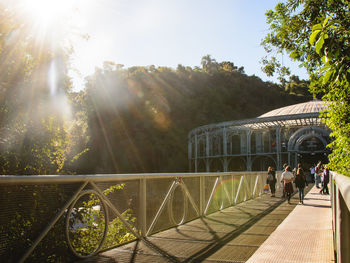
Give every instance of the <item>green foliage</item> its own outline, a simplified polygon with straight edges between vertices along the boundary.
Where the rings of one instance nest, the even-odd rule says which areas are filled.
[[[7,186],[2,186],[0,190],[0,199],[4,213],[0,217],[0,231],[1,235],[0,250],[0,259],[5,262],[18,262],[19,260],[49,223],[58,213],[65,204],[71,197],[76,187],[75,185],[47,185]],[[74,212],[69,221],[69,234],[72,245],[79,254],[86,255],[94,251],[100,243],[105,227],[105,220],[104,211],[99,198],[93,194],[88,194],[78,200],[72,210]],[[75,258],[69,250],[65,234],[65,223],[67,211],[57,222],[25,262],[72,262]],[[106,238],[102,249],[110,248],[122,243],[135,239],[135,238],[124,224],[117,216],[109,215],[108,230]],[[112,199],[114,194],[125,189],[125,184],[117,184],[111,186],[103,191],[104,196]],[[135,224],[136,219],[131,208],[125,208],[122,215],[131,225]]]
[[[334,139],[329,146],[333,151],[329,157],[331,168],[345,174],[350,175],[350,126],[349,122],[350,118],[350,88],[349,84],[350,78],[350,46],[349,42],[350,30],[349,32],[350,24],[349,5],[348,1],[340,0],[327,1],[325,0],[318,1],[308,0],[290,0],[285,3],[280,3],[276,6],[274,11],[270,10],[266,13],[267,21],[270,26],[270,32],[262,42],[267,51],[271,51],[273,46],[279,51],[285,51],[294,59],[300,62],[308,71],[310,75],[311,83],[310,89],[314,96],[322,97],[322,99],[329,102],[328,111],[323,114],[325,123],[332,131],[331,135]]]
[[[265,57],[261,62],[264,66],[262,67],[262,71],[268,76],[273,76],[276,72],[278,75],[278,79],[280,82],[283,89],[286,85],[287,81],[286,82],[286,77],[290,75],[290,71],[288,67],[283,66],[279,63],[275,57],[271,57],[269,61],[267,57]]]
[[[100,244],[104,235],[107,226],[106,236],[102,248],[105,249],[110,248],[122,243],[130,241],[136,238],[128,229],[119,217],[114,217],[111,222],[107,217],[109,215],[104,213],[106,208],[102,204],[100,198],[93,194],[90,194],[87,200],[83,199],[76,203],[72,211],[74,212],[69,221],[69,236],[72,246],[78,255],[79,254],[85,256],[94,252]],[[123,190],[125,186],[124,184],[117,184],[104,190],[103,193],[106,196],[113,194],[118,190]],[[121,214],[128,223],[135,224],[136,219],[132,214],[132,209],[127,209]],[[108,224],[104,224],[106,220],[108,220]]]
[[[0,199],[2,203],[3,214],[0,218],[0,231],[2,235],[0,246],[0,258],[5,262],[18,262],[19,260],[33,243],[48,223],[50,219],[54,218],[58,211],[64,204],[70,195],[69,191],[57,185],[18,185],[12,186],[1,186]],[[68,255],[68,250],[64,235],[64,220],[62,219],[56,223],[54,228],[50,230],[47,236],[37,247],[26,262],[63,262],[64,255]],[[54,253],[52,248],[55,248]]]
[[[170,68],[153,66],[124,68],[111,62],[105,63],[104,67],[96,70],[94,74],[87,78],[86,90],[82,100],[82,104],[87,116],[89,140],[87,147],[89,151],[85,156],[85,165],[81,173],[122,173],[145,172],[188,172],[187,147],[187,135],[190,130],[201,125],[230,120],[255,117],[275,108],[309,100],[310,98],[306,88],[308,84],[294,77],[286,85],[290,85],[286,90],[282,89],[276,84],[264,82],[257,77],[244,75],[244,67],[239,67],[228,61],[218,62],[209,55],[202,58],[202,68],[192,68],[179,65],[176,70]]]
[[[24,22],[22,16],[16,10],[16,3],[0,5],[0,60],[1,64],[0,81],[0,174],[52,174],[67,173],[71,167],[67,166],[67,160],[72,160],[76,156],[81,156],[85,149],[77,144],[77,130],[84,131],[79,127],[74,128],[74,123],[79,123],[79,118],[68,114],[70,106],[68,99],[68,94],[71,84],[67,76],[67,62],[70,52],[58,43],[52,44],[48,38],[37,39],[29,23]],[[50,87],[50,71],[53,64],[55,65],[56,91]]]

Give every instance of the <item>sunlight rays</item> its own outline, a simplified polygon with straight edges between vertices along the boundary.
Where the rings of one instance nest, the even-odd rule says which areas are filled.
[[[48,84],[50,91],[51,96],[55,95],[57,92],[57,82],[56,67],[55,60],[52,60],[49,67],[48,76]]]
[[[138,164],[136,166],[142,167],[142,169],[145,173],[146,169],[139,154],[138,149],[128,131],[127,126],[124,122],[123,118],[120,117],[117,107],[120,106],[119,102],[121,102],[117,97],[110,94],[110,87],[108,86],[108,82],[109,81],[105,80],[101,83],[101,87],[103,95],[107,97],[108,99],[106,106],[111,107],[116,117],[115,121],[116,121],[117,128],[121,130],[126,138],[130,149],[132,153],[131,155],[127,154],[128,153],[123,153],[131,164],[135,162]],[[109,155],[112,159],[113,164],[117,172],[120,172],[119,167],[116,161],[117,161],[113,149],[111,145],[110,138],[105,128],[103,119],[98,111],[98,105],[94,104],[98,118],[99,124],[102,130],[106,145],[107,145]],[[122,102],[125,106],[132,105],[130,99]],[[107,82],[107,84],[103,85],[103,82]]]
[[[69,18],[72,14],[74,7],[75,1],[69,0],[23,0],[22,5],[24,12],[28,14],[29,18],[33,20],[35,25],[40,29],[44,31],[49,29],[56,28],[63,22],[62,19],[65,18]]]

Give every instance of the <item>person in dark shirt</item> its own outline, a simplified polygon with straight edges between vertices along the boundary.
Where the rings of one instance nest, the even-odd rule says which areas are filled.
[[[299,195],[299,204],[303,204],[304,198],[304,187],[308,185],[307,182],[306,177],[300,163],[299,162],[298,167],[296,174],[295,180],[295,184],[298,189]]]
[[[322,194],[327,194],[328,196],[329,192],[328,186],[329,180],[329,170],[327,166],[325,166],[325,167],[322,174],[322,188],[320,192]]]
[[[274,168],[270,166],[269,168],[268,166],[268,174],[267,178],[266,183],[269,184],[270,189],[271,193],[271,197],[275,197],[275,192],[276,186],[275,188],[276,182],[276,174]]]

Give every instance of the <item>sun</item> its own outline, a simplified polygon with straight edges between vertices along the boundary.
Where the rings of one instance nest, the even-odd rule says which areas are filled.
[[[73,0],[23,0],[21,6],[24,14],[29,18],[32,23],[33,21],[37,28],[44,29],[51,29],[65,22],[70,19],[73,14],[77,1]]]

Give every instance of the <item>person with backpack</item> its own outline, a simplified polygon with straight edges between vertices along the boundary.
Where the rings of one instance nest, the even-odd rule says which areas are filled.
[[[327,166],[325,166],[325,167],[322,174],[322,188],[320,192],[320,194],[325,194],[329,195],[328,182],[329,184],[329,170]]]
[[[283,193],[281,198],[283,198],[283,200],[286,196],[285,190],[284,187],[284,182],[281,178],[282,190],[283,188]],[[288,165],[286,162],[283,166],[283,167],[282,171],[286,171],[285,170]]]
[[[315,168],[315,180],[316,188],[320,188],[319,184],[321,183],[322,167],[322,163],[320,160],[319,162]]]
[[[271,193],[271,197],[275,197],[275,192],[276,186],[275,188],[276,182],[276,174],[274,168],[270,166],[269,168],[268,166],[268,173],[266,183],[267,184],[269,185]]]
[[[294,175],[293,175],[291,167],[288,164],[283,173],[282,172],[281,180],[283,181],[284,187],[284,191],[286,195],[288,200],[288,204],[291,204],[290,200],[292,195],[294,191],[292,183],[294,180]]]
[[[303,204],[304,196],[304,190],[305,186],[308,186],[305,175],[300,163],[299,162],[298,167],[296,174],[295,180],[295,184],[298,189],[299,195],[299,204]]]

